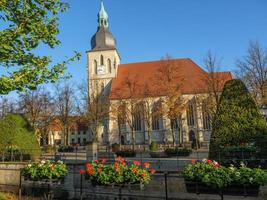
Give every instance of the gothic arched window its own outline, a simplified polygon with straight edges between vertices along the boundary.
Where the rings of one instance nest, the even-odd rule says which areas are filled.
[[[112,69],[112,65],[111,67],[112,63],[111,65],[111,61],[112,60],[108,59],[108,72],[111,73]]]
[[[103,65],[104,65],[104,59],[103,55],[101,55],[100,60],[100,64]]]
[[[142,105],[138,105],[133,109],[135,109],[132,117],[133,117],[132,119],[134,131],[141,131],[142,129],[142,114],[143,108],[142,110]]]
[[[207,101],[203,101],[202,104],[202,112],[203,126],[204,130],[211,130],[211,118],[210,114],[208,110],[208,103]]]
[[[97,62],[98,61],[94,60],[94,71],[96,75],[97,73]]]
[[[161,103],[162,102],[158,102],[154,103],[152,110],[152,130],[160,130],[161,126],[162,116],[160,111]]]
[[[193,126],[195,125],[194,108],[193,103],[191,100],[188,105],[187,114],[187,120],[188,126]]]

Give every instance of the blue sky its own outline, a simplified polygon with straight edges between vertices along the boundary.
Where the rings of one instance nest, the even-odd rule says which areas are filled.
[[[256,40],[263,46],[267,48],[267,0],[104,0],[105,8],[109,15],[110,30],[117,40],[117,47],[122,59],[121,63],[157,60],[168,54],[175,58],[190,58],[203,67],[203,58],[209,49],[222,59],[221,64],[221,70],[230,70],[235,71],[235,64],[237,59],[245,55],[250,40]],[[60,31],[59,38],[62,44],[53,50],[48,49],[44,47],[38,49],[39,54],[52,54],[55,61],[59,61],[65,58],[65,56],[71,56],[73,51],[76,50],[82,54],[82,59],[69,66],[68,72],[73,75],[72,80],[78,83],[86,79],[86,51],[90,49],[90,41],[97,28],[97,15],[100,5],[100,0],[64,0],[70,4],[70,10],[60,15]]]
[[[201,66],[203,66],[203,58],[209,49],[217,55],[221,59],[221,70],[235,70],[236,59],[241,58],[245,55],[249,41],[256,40],[263,46],[267,47],[267,0],[170,0],[104,0],[105,7],[109,15],[110,30],[116,38],[117,42],[117,47],[122,59],[122,63],[157,60],[168,54],[175,58],[180,58],[187,57],[192,59]],[[97,26],[97,14],[99,10],[100,0],[66,0],[70,5],[70,10],[60,16],[60,33],[59,37],[62,43],[57,49],[53,50],[53,55],[58,61],[75,50],[82,52],[82,59],[70,66],[68,70],[73,76],[73,80],[79,82],[83,79],[86,79],[86,56],[85,52],[90,49],[90,40],[92,35],[96,32]]]

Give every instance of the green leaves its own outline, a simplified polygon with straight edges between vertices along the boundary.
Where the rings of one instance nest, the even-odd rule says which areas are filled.
[[[256,104],[253,99],[251,95],[242,81],[238,80],[231,80],[226,83],[224,89],[222,93],[216,114],[212,124],[213,128],[211,136],[210,147],[210,159],[218,159],[219,151],[219,146],[234,146],[243,144],[248,143],[254,142],[257,136],[266,132],[267,126],[258,109]]]
[[[64,3],[59,0],[1,0],[0,5],[0,21],[3,22],[3,27],[8,27],[0,31],[0,68],[3,67],[8,71],[0,77],[0,94],[8,94],[9,92],[14,90],[23,91],[27,89],[35,89],[37,85],[49,82],[54,82],[59,79],[64,77],[64,73],[68,64],[80,58],[80,54],[76,52],[74,56],[66,60],[51,66],[52,59],[47,56],[39,56],[31,52],[41,44],[46,44],[49,48],[54,48],[61,43],[57,38],[59,32],[58,25],[58,14],[65,11],[69,8],[68,4]]]

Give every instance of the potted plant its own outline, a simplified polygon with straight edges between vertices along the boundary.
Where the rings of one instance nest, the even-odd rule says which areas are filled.
[[[24,177],[24,180],[36,181],[53,182],[61,182],[67,174],[68,172],[66,165],[61,161],[53,162],[49,160],[41,160],[39,161],[31,162],[24,168],[23,168],[21,172]]]
[[[233,166],[227,167],[222,166],[215,161],[209,160],[204,159],[201,163],[194,160],[193,159],[192,163],[186,166],[183,171],[183,176],[185,180],[186,187],[188,192],[193,193],[215,193],[235,195],[254,196],[258,196],[259,186],[264,185],[267,181],[267,173],[263,170],[259,168],[250,168],[241,163],[241,167],[237,168]]]
[[[81,170],[80,173],[81,175],[85,175],[85,177],[91,181],[92,185],[97,186],[101,185],[108,186],[112,185],[114,186],[118,186],[122,187],[126,185],[132,185],[136,184],[141,185],[145,185],[149,184],[150,180],[150,174],[154,174],[156,170],[150,170],[150,163],[146,162],[142,168],[140,162],[136,161],[130,162],[132,163],[127,163],[125,159],[121,157],[117,157],[114,164],[106,164],[106,159],[99,160],[95,160],[91,163],[87,163],[85,170]]]
[[[154,141],[152,141],[150,145],[150,150],[149,155],[150,153],[151,158],[164,158],[168,156],[164,153],[166,152],[158,151],[158,144]]]

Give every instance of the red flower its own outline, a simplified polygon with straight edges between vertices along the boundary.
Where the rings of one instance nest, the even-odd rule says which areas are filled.
[[[132,171],[136,176],[138,173],[137,169],[133,168]]]
[[[209,164],[212,164],[214,162],[211,160],[207,160],[208,165]]]
[[[101,168],[100,168],[98,169],[98,173],[100,173],[104,170]]]
[[[94,174],[94,170],[92,165],[88,163],[86,165],[86,171],[89,175],[93,175]]]
[[[100,162],[97,160],[92,161],[97,164]]]
[[[81,170],[79,171],[80,175],[85,174],[85,171],[83,170]]]
[[[86,164],[86,169],[92,168],[92,165],[89,163]]]
[[[119,167],[119,163],[117,162],[114,163],[114,168],[117,170]]]
[[[193,165],[197,163],[197,160],[193,159],[195,160],[192,160],[191,162]]]
[[[107,159],[105,158],[102,159],[102,164],[105,164],[107,161]]]
[[[120,156],[118,156],[115,160],[120,163],[125,163],[126,162],[124,158]]]
[[[156,173],[156,170],[155,169],[151,169],[150,172],[152,175]]]
[[[141,165],[139,161],[134,160],[133,163],[134,165],[139,166]]]
[[[144,165],[144,166],[147,170],[150,166],[150,163],[149,162],[145,162]]]
[[[141,176],[143,178],[147,176],[147,174],[146,173],[142,173]]]

